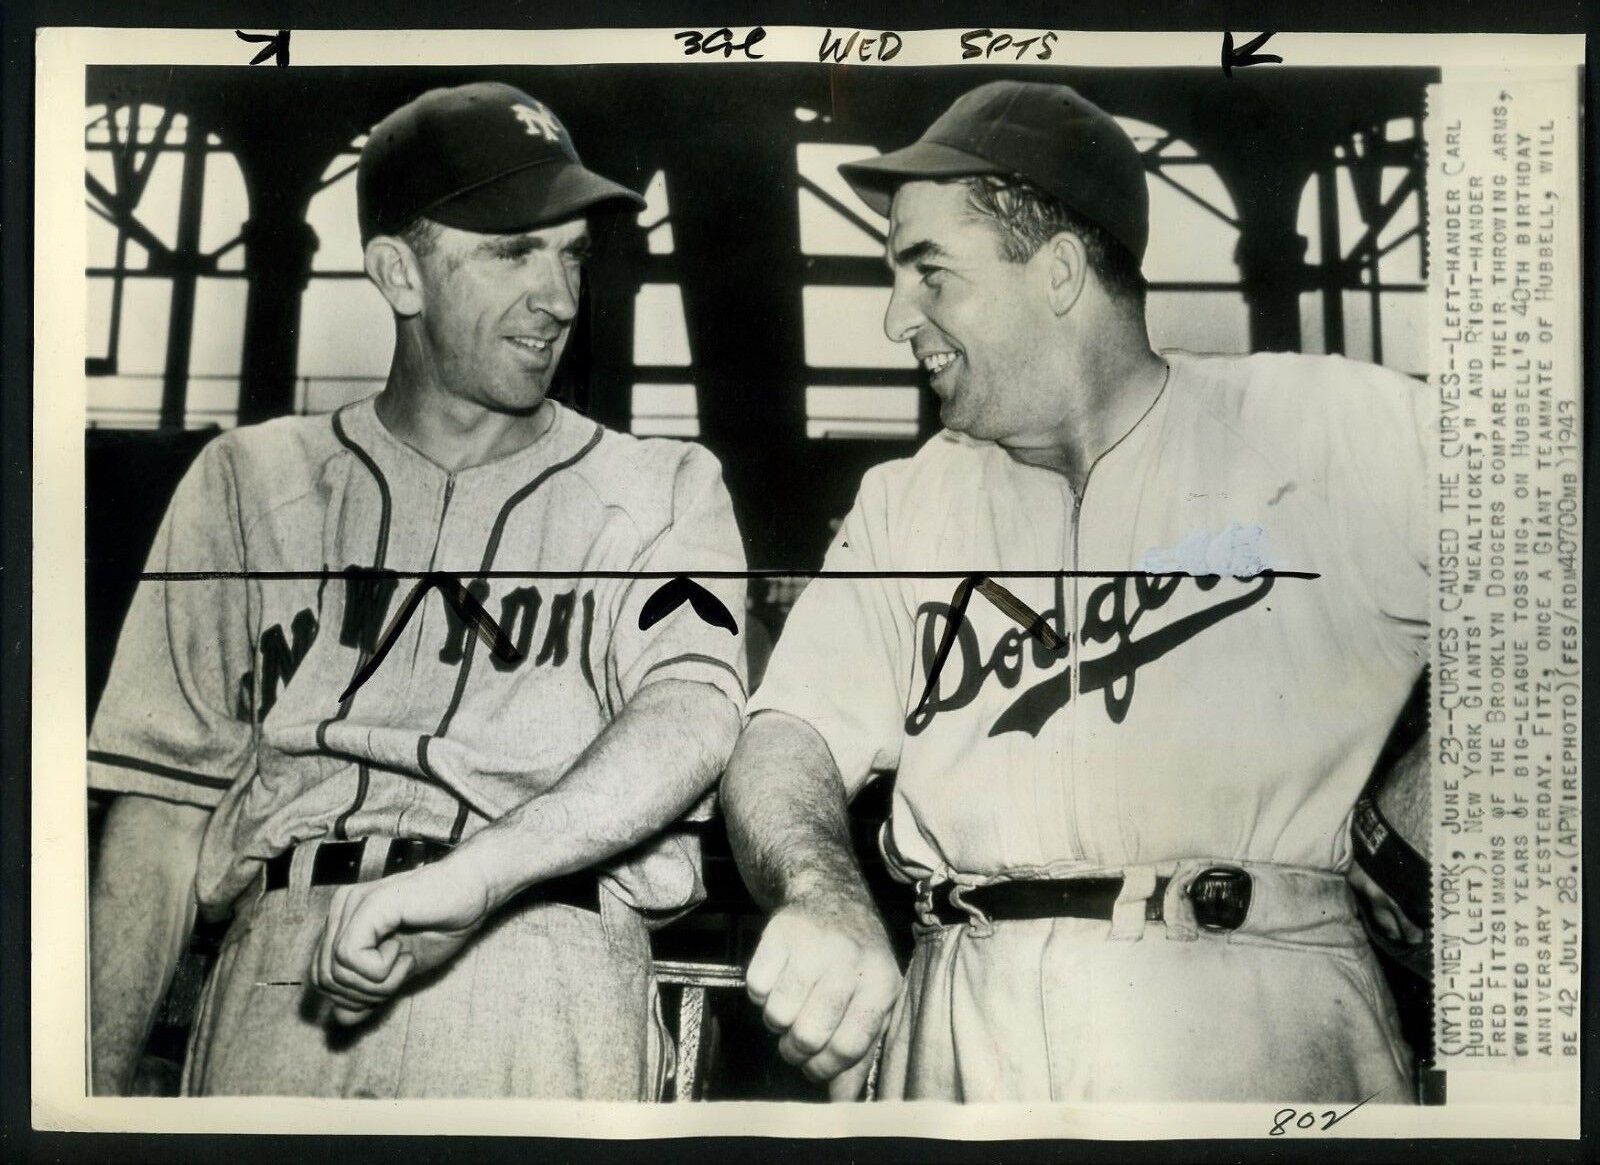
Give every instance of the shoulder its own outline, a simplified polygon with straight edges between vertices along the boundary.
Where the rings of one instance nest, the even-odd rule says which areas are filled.
[[[312,416],[291,416],[225,431],[205,446],[191,471],[191,478],[203,489],[228,489],[237,497],[241,512],[264,511],[311,488],[322,467],[344,447],[335,432],[335,414]]]
[[[948,500],[968,491],[973,482],[982,478],[997,455],[1004,460],[1004,456],[993,443],[975,440],[949,430],[943,430],[928,439],[912,456],[882,462],[868,469],[863,476],[858,493],[858,504],[900,510],[919,505],[942,509]]]
[[[1413,453],[1420,445],[1430,399],[1425,384],[1390,369],[1336,355],[1310,355],[1295,353],[1261,353],[1245,356],[1197,356],[1175,353],[1167,355],[1184,377],[1184,392],[1197,408],[1223,425],[1238,439],[1270,457],[1320,461],[1335,449],[1365,449],[1377,457],[1390,452]]]
[[[225,431],[208,444],[208,450],[231,464],[252,468],[267,466],[280,470],[291,469],[298,463],[318,463],[341,446],[335,432],[336,413],[312,416],[289,416]]]
[[[1296,353],[1260,353],[1244,356],[1194,356],[1175,352],[1167,357],[1184,370],[1188,388],[1203,406],[1222,418],[1244,425],[1265,425],[1273,422],[1321,415],[1345,418],[1350,426],[1376,425],[1380,418],[1363,413],[1364,409],[1377,409],[1382,414],[1413,411],[1415,404],[1426,397],[1425,385],[1408,376],[1383,367],[1337,355],[1311,355]]]
[[[695,442],[672,438],[645,438],[618,431],[572,414],[575,423],[594,427],[587,452],[573,466],[575,478],[585,484],[603,505],[625,511],[642,530],[665,525],[690,494],[719,490],[725,493],[720,462],[712,452]]]

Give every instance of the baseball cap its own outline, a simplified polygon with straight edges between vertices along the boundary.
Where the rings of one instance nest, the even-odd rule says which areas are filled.
[[[482,82],[429,91],[384,118],[371,132],[360,156],[357,175],[358,211],[363,244],[375,235],[401,230],[418,215],[451,227],[486,233],[509,233],[558,223],[603,204],[642,208],[646,203],[637,193],[585,169],[564,126],[548,107],[513,86],[498,82]]]
[[[887,217],[894,190],[907,181],[987,174],[1015,174],[1024,177],[1122,242],[1138,261],[1143,258],[1148,236],[1148,193],[1141,155],[1127,134],[1111,116],[1065,85],[997,80],[962,95],[914,144],[869,160],[840,165],[841,174],[868,205]]]

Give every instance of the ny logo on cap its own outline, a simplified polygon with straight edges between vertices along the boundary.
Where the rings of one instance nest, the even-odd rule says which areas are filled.
[[[524,125],[528,134],[540,136],[551,142],[558,142],[561,131],[560,124],[549,110],[542,106],[515,103],[510,107],[512,112]]]

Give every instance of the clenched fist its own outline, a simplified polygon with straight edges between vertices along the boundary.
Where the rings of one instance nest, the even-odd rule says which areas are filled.
[[[453,957],[482,924],[489,912],[489,894],[471,864],[459,860],[459,854],[434,864],[372,882],[342,887],[334,894],[323,934],[312,957],[311,982],[334,1003],[333,1020],[346,1025],[359,1023],[395,996],[407,980],[435,968]]]
[[[748,994],[762,1009],[767,1028],[781,1035],[779,1053],[815,1081],[827,1081],[832,1099],[855,1099],[861,1092],[871,1061],[870,1056],[899,993],[902,978],[880,916],[870,903],[839,895],[819,894],[786,904],[773,913],[746,974]]]

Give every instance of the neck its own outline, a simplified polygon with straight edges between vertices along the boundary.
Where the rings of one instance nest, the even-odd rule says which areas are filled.
[[[386,384],[375,404],[377,416],[390,433],[450,473],[493,461],[524,449],[542,437],[555,422],[555,407],[547,398],[530,411],[498,412],[446,392],[429,370],[418,370],[398,347]]]
[[[1143,328],[1128,329],[1123,342],[1113,341],[1079,348],[1054,371],[1072,388],[1059,420],[1037,439],[999,442],[1018,461],[1062,473],[1079,494],[1094,463],[1137,424],[1162,392],[1167,378],[1167,361],[1150,349]]]

